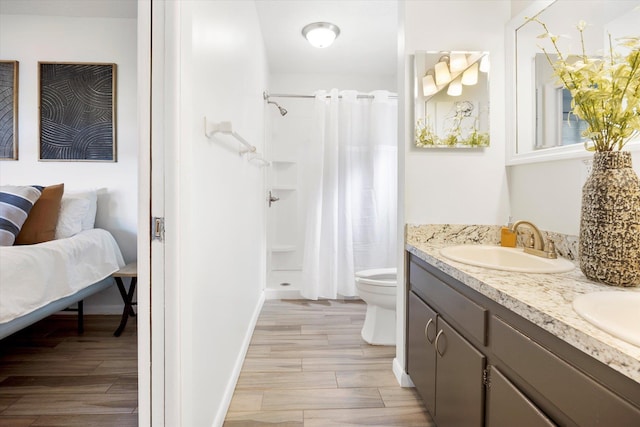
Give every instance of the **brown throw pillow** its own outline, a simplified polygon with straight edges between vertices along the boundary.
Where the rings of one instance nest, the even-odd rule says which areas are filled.
[[[15,244],[20,245],[35,244],[53,240],[60,210],[61,200],[64,190],[64,184],[59,184],[45,187],[40,198],[36,202],[31,210],[16,239]]]

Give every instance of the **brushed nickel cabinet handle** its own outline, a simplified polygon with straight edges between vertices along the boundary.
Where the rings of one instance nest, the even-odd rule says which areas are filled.
[[[433,344],[433,339],[430,339],[429,336],[429,327],[432,323],[433,325],[433,318],[430,318],[427,323],[425,327],[425,337],[430,344]]]
[[[440,352],[439,345],[439,341],[440,337],[444,334],[444,331],[441,329],[438,333],[435,339],[435,348],[440,357],[443,357],[444,353],[445,352]],[[446,336],[445,337],[446,339]],[[446,351],[446,348],[445,349]]]

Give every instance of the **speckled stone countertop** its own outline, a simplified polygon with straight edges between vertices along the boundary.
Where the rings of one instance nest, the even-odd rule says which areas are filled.
[[[468,286],[500,304],[617,371],[640,383],[640,347],[625,342],[597,328],[579,316],[572,308],[572,301],[581,294],[602,291],[640,292],[640,288],[629,288],[613,287],[597,283],[587,279],[576,264],[576,269],[570,272],[554,274],[533,274],[502,271],[472,266],[450,260],[440,255],[440,249],[447,246],[462,244],[500,244],[500,226],[470,225],[407,225],[405,233],[406,250]],[[569,236],[546,233],[545,239],[552,235],[559,254],[573,260],[577,254],[577,239]]]

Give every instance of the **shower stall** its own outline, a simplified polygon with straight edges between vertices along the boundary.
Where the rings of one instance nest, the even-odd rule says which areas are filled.
[[[364,94],[353,91],[334,91],[318,91],[314,95],[272,94],[264,93],[266,121],[265,155],[271,162],[266,178],[268,210],[267,215],[267,298],[336,298],[357,296],[353,274],[358,269],[395,267],[396,246],[397,170],[397,102],[395,95],[382,90]]]

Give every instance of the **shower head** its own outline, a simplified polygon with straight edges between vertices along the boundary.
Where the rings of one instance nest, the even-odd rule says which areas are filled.
[[[288,112],[285,108],[281,107],[278,103],[275,102],[270,100],[269,97],[268,93],[266,92],[267,91],[263,92],[263,98],[266,100],[268,104],[274,104],[278,109],[281,115],[282,116],[286,115]]]

